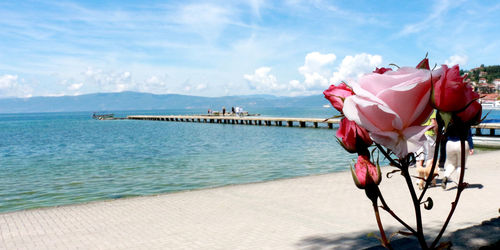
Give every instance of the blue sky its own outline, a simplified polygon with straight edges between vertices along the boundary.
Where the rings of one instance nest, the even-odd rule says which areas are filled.
[[[416,65],[428,51],[431,64],[460,64],[462,68],[468,69],[483,65],[500,64],[500,3],[496,1],[309,1],[294,0],[282,1],[247,0],[233,1],[1,1],[0,6],[0,97],[16,97],[76,95],[100,92],[136,91],[162,94],[171,93],[210,96],[258,94],[291,95],[307,95],[320,93],[330,85],[342,80],[353,81],[361,74],[392,63],[402,66]]]

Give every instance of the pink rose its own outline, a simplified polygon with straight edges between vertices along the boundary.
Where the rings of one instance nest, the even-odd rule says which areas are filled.
[[[457,114],[457,115],[463,123],[465,123],[471,125],[476,125],[480,123],[481,119],[482,111],[482,107],[480,103],[476,101],[473,101],[466,109],[458,113]]]
[[[390,68],[383,68],[385,67],[379,68],[378,67],[372,72],[374,73],[383,74],[388,71],[392,71],[392,69]]]
[[[342,113],[343,106],[344,100],[345,98],[354,94],[351,88],[350,88],[343,82],[338,85],[339,86],[332,85],[326,90],[323,93],[326,99],[328,99],[334,108],[338,110],[338,111]]]
[[[446,112],[453,112],[460,111],[466,107],[466,105],[479,98],[479,95],[473,91],[471,86],[465,82],[463,77],[460,76],[459,68],[458,64],[449,69],[446,64],[441,66],[443,67],[436,72],[440,75],[440,79],[436,82],[435,82],[432,90],[431,103],[438,110]]]
[[[370,160],[368,155],[359,155],[356,163],[353,170],[351,166],[351,172],[355,183],[358,188],[363,189],[368,185],[373,184],[378,185],[381,181],[381,174],[380,167],[373,164]]]
[[[369,136],[368,132],[363,128],[359,126],[354,122],[344,117],[340,122],[336,135],[342,145],[347,151],[351,153],[362,152],[366,151],[367,147],[371,145],[372,141]]]
[[[429,104],[430,93],[431,89],[431,74],[429,70],[419,69],[407,67],[403,67],[395,71],[389,71],[383,74],[372,73],[362,76],[357,83],[351,83],[355,95],[350,96],[345,99],[343,111],[346,117],[369,131],[371,138],[376,142],[390,149],[400,158],[404,157],[411,152],[415,152],[422,146],[424,138],[424,132],[429,128],[420,126],[431,114],[432,108]]]

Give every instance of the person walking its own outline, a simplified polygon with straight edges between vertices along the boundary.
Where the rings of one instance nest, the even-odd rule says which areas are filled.
[[[441,185],[443,189],[446,189],[447,183],[451,178],[451,175],[455,172],[457,168],[460,168],[461,164],[461,150],[460,133],[461,129],[455,124],[451,123],[448,127],[445,135],[447,140],[446,147],[446,153],[445,172],[442,181]],[[465,153],[465,160],[464,165],[468,155],[472,155],[474,151],[474,147],[472,139],[472,135],[470,126],[467,131],[467,141],[465,144]]]

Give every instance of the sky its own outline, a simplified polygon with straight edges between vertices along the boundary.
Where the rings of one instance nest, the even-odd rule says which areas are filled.
[[[354,81],[361,75],[371,71],[376,67],[387,67],[391,63],[401,66],[415,66],[428,53],[431,65],[458,64],[465,70],[483,65],[500,65],[500,2],[453,0],[431,1],[328,1],[317,0],[307,1],[295,0],[275,1],[253,0],[213,1],[113,1],[0,1],[0,98],[17,97],[79,95],[92,93],[132,91],[160,94],[183,94],[201,96],[215,96],[269,94],[279,96],[318,95],[331,84]]]

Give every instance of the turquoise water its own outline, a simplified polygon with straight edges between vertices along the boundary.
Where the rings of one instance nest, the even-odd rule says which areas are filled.
[[[243,183],[255,182],[344,170],[352,156],[345,153],[334,139],[334,130],[322,129],[252,126],[221,124],[187,123],[124,120],[120,121],[104,121],[92,120],[89,113],[45,113],[41,114],[0,114],[0,202],[0,212],[89,201],[196,189]],[[327,109],[303,110],[270,109],[255,111],[263,114],[277,116],[330,117],[333,111]],[[199,110],[167,110],[155,111],[113,112],[118,116],[130,114],[194,114],[204,112]]]
[[[0,114],[0,212],[134,196],[147,195],[244,183],[256,182],[346,170],[354,155],[348,154],[339,146],[334,137],[335,130],[309,128],[193,123],[124,120],[118,121],[99,121],[90,119],[91,113]],[[259,109],[251,112],[271,116],[304,117],[317,117],[326,118],[335,115],[333,109],[318,108],[314,109]],[[204,114],[206,110],[164,110],[154,111],[112,112],[119,116],[138,114]],[[500,118],[498,111],[489,117]]]

